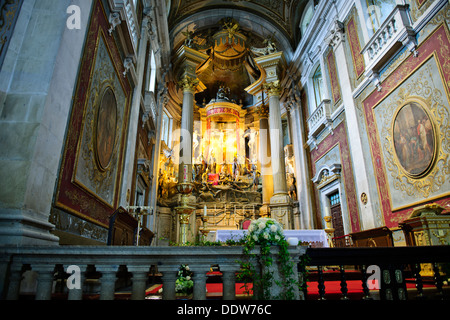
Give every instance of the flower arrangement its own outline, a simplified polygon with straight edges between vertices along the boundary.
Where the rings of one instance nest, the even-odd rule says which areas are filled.
[[[262,268],[260,272],[256,272],[255,266],[252,262],[242,264],[240,279],[246,283],[252,281],[254,287],[260,287],[258,299],[270,299],[274,298],[271,292],[274,284],[283,288],[280,294],[277,298],[284,300],[292,300],[295,296],[295,287],[299,285],[298,279],[295,279],[296,273],[288,251],[289,244],[285,238],[282,225],[275,220],[270,218],[261,218],[252,222],[249,226],[243,253],[251,259],[249,261],[256,259]],[[277,280],[273,278],[273,269],[274,267],[279,269],[283,279]],[[278,247],[277,261],[273,261],[274,254],[271,253],[271,247]],[[254,252],[255,246],[259,246],[259,253]]]
[[[180,269],[179,270],[177,279],[175,283],[176,287],[176,293],[187,294],[191,294],[193,291],[193,286],[192,273],[190,270],[188,265],[181,265]]]
[[[252,221],[248,229],[247,242],[254,242],[258,244],[278,245],[281,241],[285,239],[283,232],[283,228],[280,223],[273,219],[269,218],[260,218],[260,219]]]

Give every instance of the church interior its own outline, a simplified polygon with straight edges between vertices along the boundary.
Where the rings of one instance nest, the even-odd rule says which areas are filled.
[[[449,247],[450,238],[450,5],[447,0],[64,0],[55,1],[11,0],[0,2],[0,150],[0,248],[4,257],[10,248],[78,248],[145,247],[161,252],[172,247],[239,239],[248,229],[251,222],[263,217],[278,221],[290,238],[314,248],[341,250],[352,248]],[[423,278],[437,271],[431,265],[423,268]],[[1,277],[1,292],[6,295],[9,282]],[[5,273],[10,266],[4,258],[0,267]]]

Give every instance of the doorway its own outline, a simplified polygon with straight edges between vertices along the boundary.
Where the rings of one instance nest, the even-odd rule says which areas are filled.
[[[332,224],[334,229],[334,237],[336,238],[344,236],[344,229],[342,215],[341,204],[340,195],[339,191],[336,191],[336,192],[329,195],[330,207],[330,211],[332,220]]]

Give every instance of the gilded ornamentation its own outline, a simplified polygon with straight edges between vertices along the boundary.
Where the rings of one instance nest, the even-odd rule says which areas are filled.
[[[86,104],[85,118],[83,132],[81,138],[75,176],[76,182],[111,205],[113,201],[119,155],[120,134],[124,116],[123,108],[117,107],[126,104],[126,100],[102,35],[99,40],[95,66]]]
[[[2,1],[2,4],[0,6],[0,67],[2,66],[8,44],[14,30],[15,23],[16,23],[23,0],[10,0],[8,1]]]
[[[187,75],[183,75],[185,76],[178,82],[178,85],[182,88],[184,92],[195,92],[195,90],[199,83],[199,80],[191,77]]]
[[[267,92],[269,97],[272,96],[280,96],[283,90],[283,89],[280,84],[280,81],[278,80],[268,83],[266,83],[264,84],[264,88]]]
[[[361,198],[361,202],[365,205],[367,205],[368,201],[368,197],[366,193],[364,192],[363,192],[360,197]]]
[[[382,114],[383,123],[380,136],[384,137],[383,145],[386,162],[386,167],[393,181],[394,188],[403,192],[412,197],[421,196],[425,198],[440,190],[450,173],[450,164],[448,160],[448,155],[450,151],[450,128],[448,124],[450,118],[449,111],[444,104],[445,94],[435,87],[432,74],[434,69],[428,64],[418,75],[415,79],[402,88],[388,100]]]
[[[260,119],[268,118],[269,116],[269,107],[267,106],[261,106],[257,108],[257,112],[259,116]]]

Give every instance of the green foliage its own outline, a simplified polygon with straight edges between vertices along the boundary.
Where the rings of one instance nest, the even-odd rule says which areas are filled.
[[[249,232],[245,241],[243,253],[247,257],[247,261],[241,262],[241,272],[237,279],[246,283],[245,288],[251,281],[258,295],[256,299],[271,299],[271,289],[274,284],[282,288],[280,296],[276,298],[284,300],[293,300],[295,297],[295,291],[296,287],[302,290],[302,284],[299,283],[295,263],[290,259],[290,255],[288,249],[289,245],[283,234],[283,230],[280,224],[272,219],[262,218],[252,222],[249,228]],[[275,281],[273,274],[269,267],[275,263],[277,263],[281,276],[282,281]],[[278,247],[278,254],[277,261],[273,261],[270,248],[274,246]],[[262,267],[260,273],[255,268],[255,260]],[[259,248],[259,252],[254,252],[257,245]]]
[[[193,292],[193,286],[194,284],[192,278],[192,273],[187,265],[181,265],[179,270],[177,279],[175,284],[176,289],[176,293],[180,293],[189,294]]]

